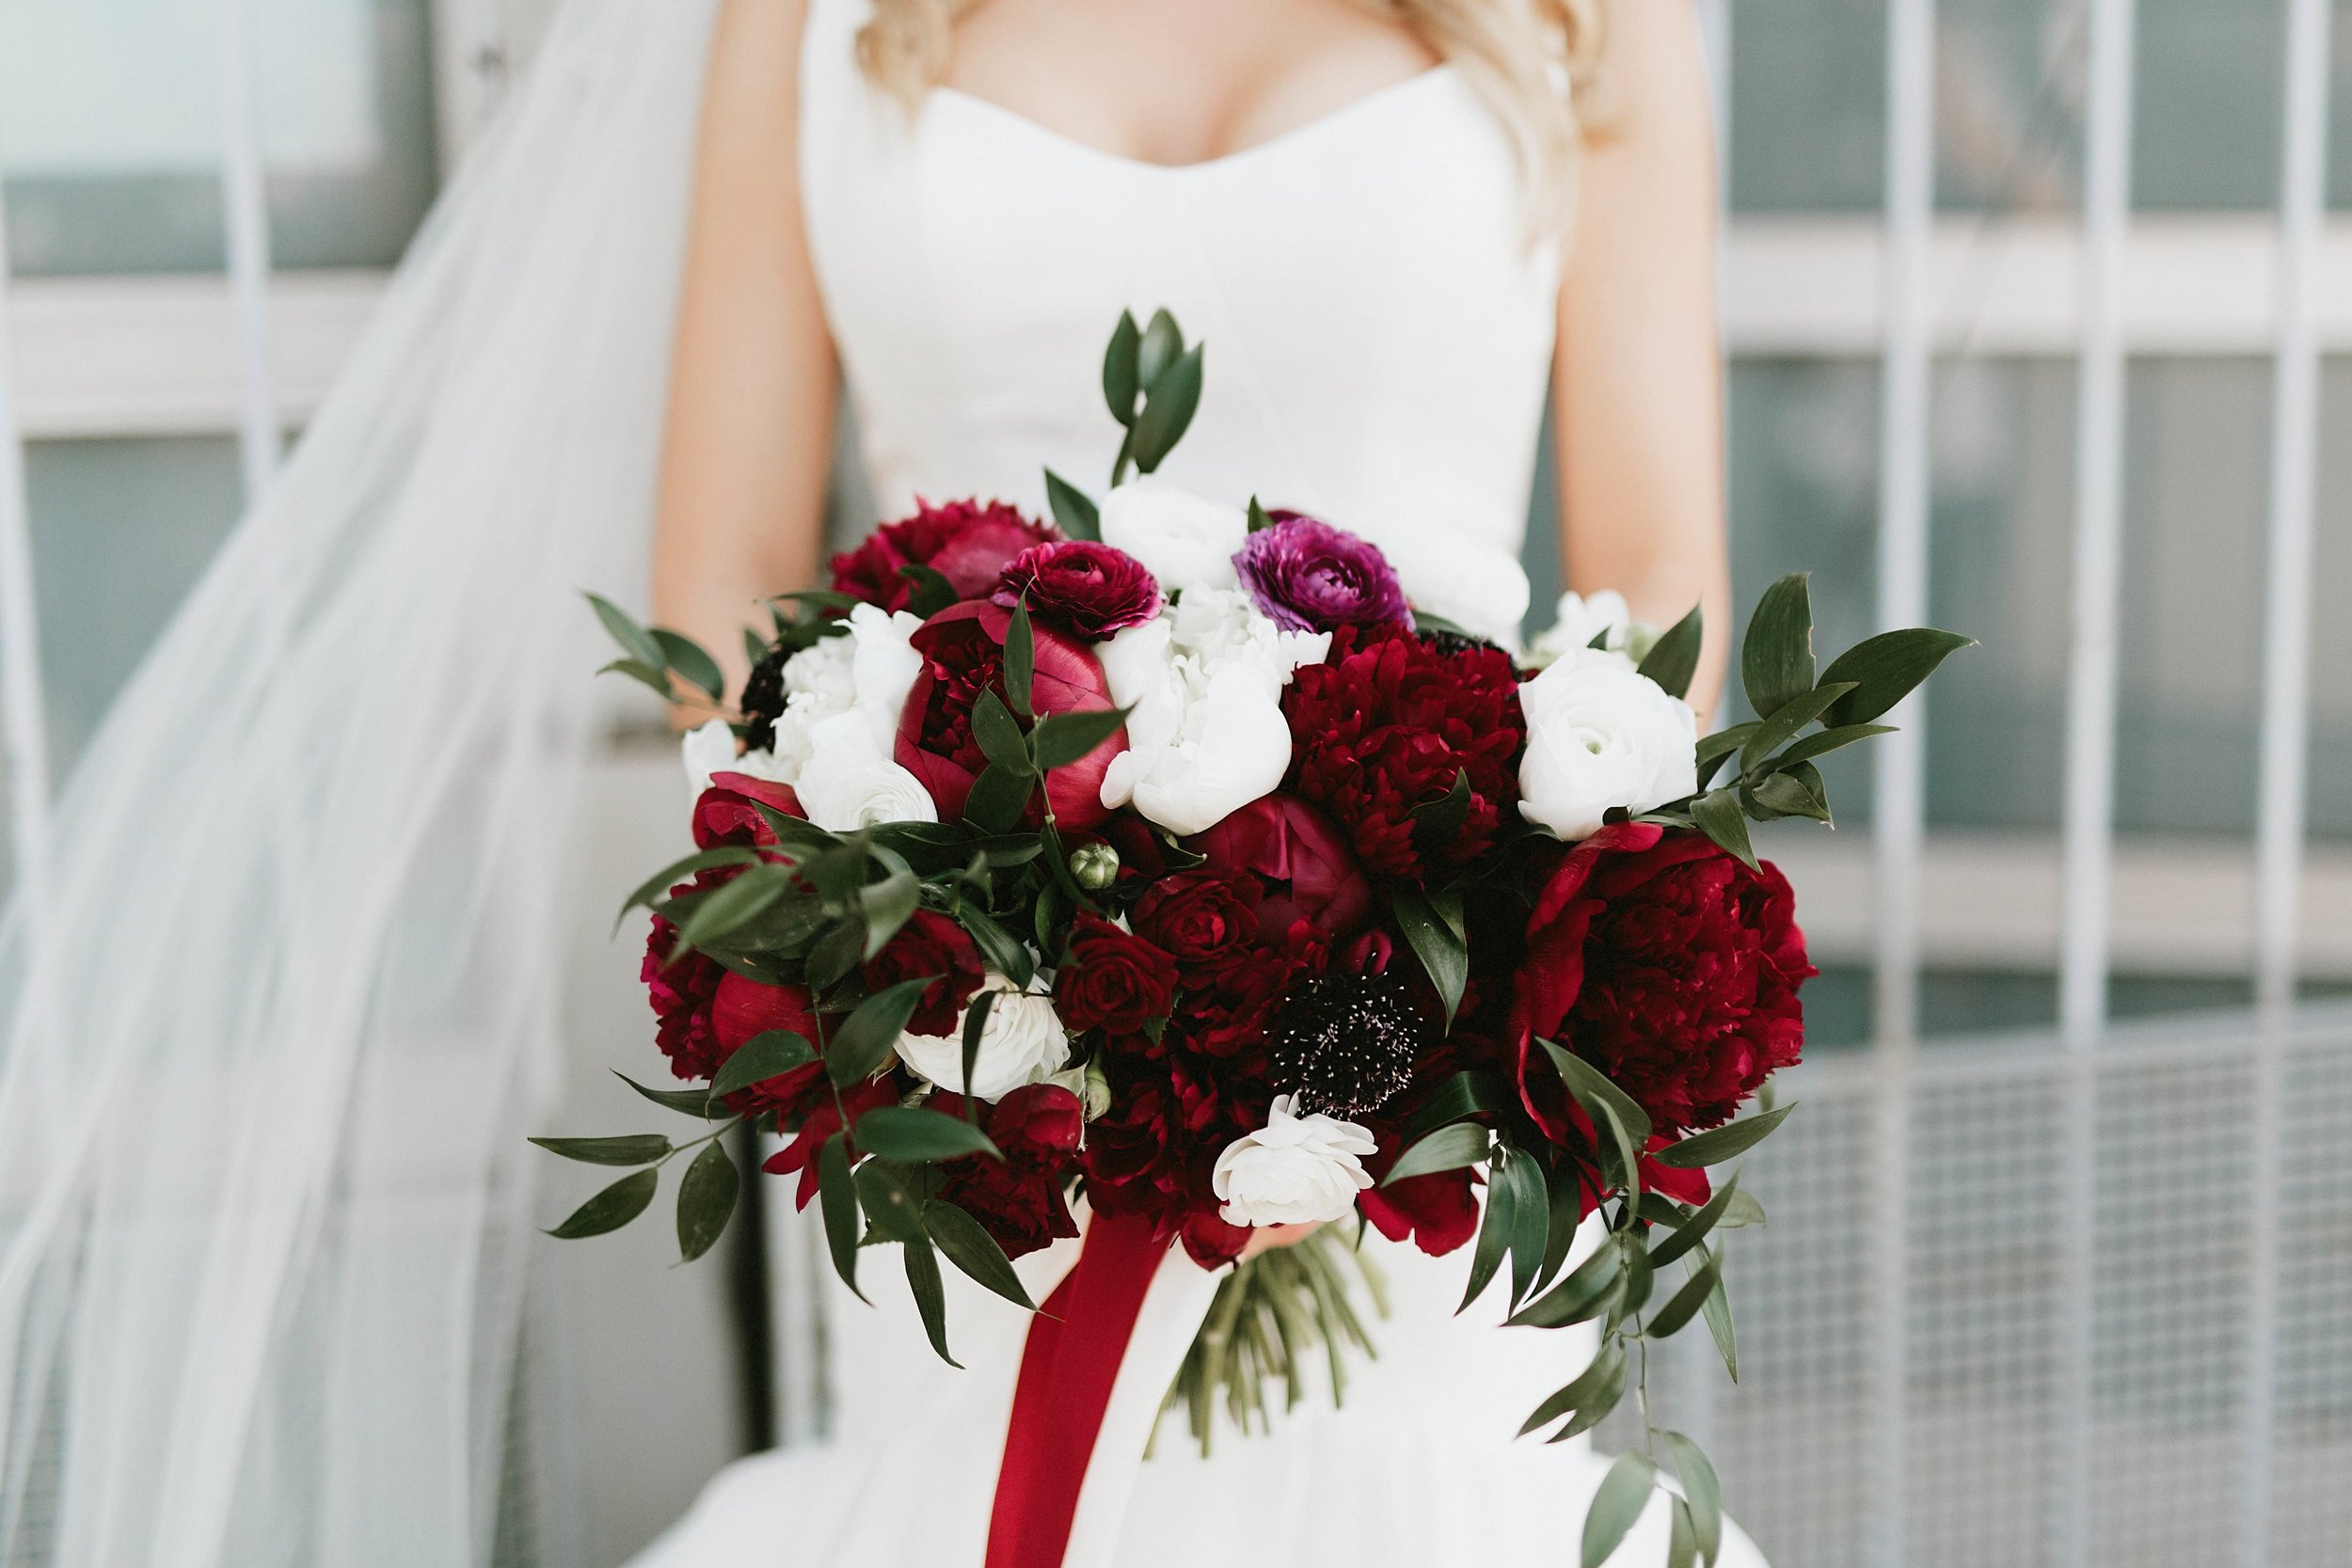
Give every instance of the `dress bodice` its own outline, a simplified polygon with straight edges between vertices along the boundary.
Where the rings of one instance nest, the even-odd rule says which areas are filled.
[[[1202,164],[1158,166],[1099,150],[969,93],[935,88],[915,112],[867,84],[852,55],[867,0],[815,0],[803,50],[802,171],[805,229],[877,499],[891,514],[924,497],[993,496],[1042,511],[1044,466],[1099,494],[1119,441],[1098,388],[1102,348],[1120,310],[1168,307],[1205,351],[1205,389],[1193,427],[1161,471],[1169,482],[1221,500],[1296,507],[1375,539],[1396,561],[1415,603],[1495,636],[1514,634],[1527,602],[1517,568],[1555,324],[1556,246],[1531,232],[1518,165],[1503,128],[1452,66],[1436,67],[1267,142]]]

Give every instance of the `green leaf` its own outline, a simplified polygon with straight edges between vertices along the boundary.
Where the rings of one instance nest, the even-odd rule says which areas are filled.
[[[1018,774],[992,763],[978,775],[967,796],[964,808],[965,820],[980,831],[993,833],[1007,832],[1019,823],[1035,787],[1035,776],[1025,768]]]
[[[709,1119],[711,1108],[707,1090],[700,1087],[682,1090],[662,1090],[651,1088],[617,1071],[613,1074],[644,1098],[666,1108],[703,1119]]]
[[[1827,823],[1833,820],[1820,774],[1810,764],[1801,763],[1788,771],[1771,773],[1754,784],[1743,784],[1744,804],[1751,813],[1769,819],[1775,817],[1804,817]]]
[[[1766,1212],[1760,1201],[1742,1189],[1717,1223],[1717,1229],[1722,1230],[1766,1225],[1767,1220]]]
[[[1661,636],[1639,664],[1639,672],[1676,697],[1686,697],[1697,670],[1703,644],[1704,622],[1701,607],[1696,606]]]
[[[1514,1227],[1518,1193],[1516,1185],[1506,1185],[1501,1179],[1501,1166],[1495,1166],[1490,1173],[1483,1222],[1479,1231],[1464,1296],[1456,1310],[1457,1314],[1470,1307],[1491,1282],[1509,1244]],[[1509,1158],[1507,1153],[1501,1156],[1507,1164]]]
[[[1416,1177],[1481,1164],[1486,1159],[1490,1143],[1487,1130],[1473,1123],[1455,1123],[1434,1132],[1408,1148],[1380,1183],[1384,1187]]]
[[[1807,574],[1796,573],[1781,578],[1765,591],[1750,621],[1741,654],[1742,682],[1751,705],[1760,718],[1769,719],[1787,702],[1812,689],[1816,681]]]
[[[920,905],[921,884],[910,870],[900,868],[880,882],[867,884],[859,890],[858,899],[866,923],[864,958],[870,960],[891,941]]]
[[[786,867],[763,864],[755,866],[710,892],[698,901],[680,927],[672,956],[672,962],[699,947],[702,943],[730,934],[755,920],[792,890],[793,874]]]
[[[1412,1119],[1406,1125],[1402,1135],[1408,1142],[1434,1128],[1477,1115],[1503,1111],[1516,1102],[1511,1090],[1497,1074],[1478,1069],[1464,1069],[1440,1082]]]
[[[626,1225],[644,1212],[654,1196],[658,1186],[658,1170],[648,1167],[618,1180],[586,1201],[547,1234],[563,1239],[576,1239],[611,1232]]]
[[[1033,718],[1034,676],[1035,665],[1033,623],[1025,599],[1014,607],[1007,627],[1003,651],[1003,680],[1010,708],[1023,718]]]
[[[682,679],[715,701],[723,698],[724,690],[723,675],[717,661],[696,642],[677,633],[656,626],[650,633],[661,651],[665,664]]]
[[[662,647],[654,636],[625,611],[598,594],[589,593],[584,594],[606,630],[634,662],[658,669],[664,668],[666,661]]]
[[[1741,749],[1741,767],[1749,769],[1790,738],[1807,723],[1813,721],[1843,696],[1854,689],[1851,682],[1825,683],[1788,699],[1769,718],[1759,721],[1756,730]]]
[[[856,1265],[860,1236],[860,1206],[848,1151],[846,1133],[837,1132],[821,1145],[818,1159],[820,1208],[830,1254],[837,1274],[844,1285],[865,1301],[856,1280]]]
[[[826,1045],[825,1054],[830,1073],[836,1085],[848,1085],[866,1079],[891,1058],[898,1040],[918,1005],[923,991],[940,976],[929,975],[902,981],[868,997],[850,1014]]]
[[[1247,510],[1247,532],[1253,534],[1266,531],[1274,526],[1274,521],[1256,496],[1252,495],[1249,499]]]
[[[618,659],[602,666],[596,673],[620,673],[645,686],[666,700],[675,700],[675,693],[670,683],[667,672],[663,666],[632,659]]]
[[[1751,721],[1719,731],[1701,739],[1696,750],[1697,786],[1703,790],[1710,784],[1724,760],[1735,753],[1758,726]]]
[[[910,562],[898,567],[897,575],[910,581],[910,592],[907,609],[913,613],[926,620],[959,602],[959,594],[944,574],[926,564]]]
[[[1141,338],[1136,361],[1136,373],[1139,386],[1147,390],[1164,376],[1179,358],[1184,347],[1183,333],[1171,313],[1164,308],[1155,311]]]
[[[739,1175],[721,1138],[712,1140],[688,1167],[679,1189],[676,1211],[676,1226],[682,1262],[691,1262],[707,1253],[723,1232],[739,1196]]]
[[[809,948],[803,964],[807,983],[820,990],[827,989],[846,977],[863,958],[866,927],[862,917],[835,921]]]
[[[1597,1105],[1606,1110],[1609,1118],[1629,1143],[1629,1157],[1637,1156],[1653,1132],[1647,1115],[1639,1104],[1596,1068],[1557,1042],[1542,1038],[1541,1043],[1567,1087],[1591,1115]]]
[[[965,1211],[945,1200],[933,1199],[924,1204],[923,1220],[938,1249],[963,1273],[992,1291],[1028,1310],[1037,1309],[999,1243]]]
[[[740,1089],[786,1074],[817,1060],[817,1053],[806,1037],[791,1030],[776,1029],[757,1033],[723,1061],[708,1092],[717,1101]]]
[[[620,1166],[644,1165],[668,1156],[673,1147],[668,1138],[658,1133],[590,1138],[531,1137],[527,1141],[566,1159],[592,1164]]]
[[[1066,538],[1089,542],[1100,542],[1099,507],[1089,497],[1048,467],[1044,472],[1049,505],[1057,524]]]
[[[1702,1309],[1708,1326],[1731,1380],[1736,1384],[1738,1379],[1736,1331],[1726,1291],[1719,1274],[1713,1290],[1707,1298]]]
[[[650,904],[673,886],[687,880],[700,871],[723,865],[751,863],[760,858],[756,850],[744,845],[703,850],[670,864],[633,890],[616,915],[614,929],[631,909]]]
[[[1028,742],[1018,721],[993,690],[983,690],[973,704],[969,716],[972,736],[992,765],[1025,778],[1032,770]]]
[[[1547,1443],[1557,1443],[1569,1440],[1596,1427],[1616,1408],[1624,1395],[1629,1369],[1617,1340],[1613,1338],[1608,1342],[1612,1348],[1618,1348],[1618,1354],[1609,1365],[1601,1369],[1601,1376],[1585,1393],[1566,1422],[1547,1438]]]
[[[1581,1542],[1581,1568],[1599,1568],[1616,1549],[1645,1509],[1656,1482],[1653,1464],[1640,1449],[1628,1449],[1618,1455],[1596,1494],[1587,1513]]]
[[[1589,1320],[1607,1308],[1612,1293],[1623,1285],[1623,1255],[1613,1243],[1602,1247],[1568,1275],[1562,1282],[1507,1320],[1512,1326],[1560,1328]]]
[[[1696,1442],[1679,1432],[1668,1431],[1661,1433],[1668,1448],[1689,1508],[1697,1556],[1711,1565],[1721,1546],[1723,1515],[1720,1481],[1709,1460]]]
[[[1548,1180],[1548,1227],[1543,1257],[1533,1289],[1541,1291],[1556,1277],[1570,1255],[1583,1216],[1584,1179],[1581,1161],[1562,1160],[1554,1164]]]
[[[748,626],[741,629],[747,663],[755,668],[765,660],[770,651],[770,644]]]
[[[1526,1436],[1569,1412],[1585,1408],[1613,1380],[1620,1386],[1626,1370],[1624,1353],[1619,1342],[1610,1339],[1578,1377],[1545,1400],[1525,1421],[1517,1435]]]
[[[951,1159],[975,1154],[986,1154],[1001,1159],[1001,1151],[978,1128],[961,1118],[920,1107],[882,1106],[866,1113],[856,1123],[855,1139],[861,1149],[882,1158],[905,1164]]]
[[[1040,720],[1030,739],[1037,766],[1041,769],[1062,768],[1082,759],[1120,732],[1130,711],[1124,707],[1065,712]]]
[[[1549,1229],[1549,1211],[1544,1169],[1533,1155],[1514,1150],[1499,1174],[1502,1187],[1512,1194],[1512,1227],[1509,1240],[1512,1275],[1510,1300],[1514,1305],[1525,1298],[1545,1254]]]
[[[1425,845],[1446,845],[1458,835],[1471,802],[1471,791],[1466,768],[1457,768],[1453,784],[1442,798],[1411,808],[1415,839]]]
[[[1139,472],[1151,473],[1160,466],[1187,430],[1198,405],[1202,381],[1203,345],[1196,344],[1157,378],[1150,381],[1144,406],[1133,429],[1133,458]]]
[[[1697,1552],[1694,1525],[1691,1516],[1690,1505],[1682,1498],[1678,1497],[1671,1498],[1669,1548],[1666,1562],[1667,1568],[1697,1568]]]
[[[1853,743],[1881,735],[1896,733],[1897,726],[1865,723],[1855,723],[1824,730],[1794,741],[1773,760],[1775,765],[1783,768],[1808,761]]]
[[[1692,1270],[1686,1281],[1650,1321],[1645,1330],[1649,1336],[1661,1338],[1671,1337],[1696,1316],[1719,1281],[1719,1264],[1709,1257]]]
[[[1760,869],[1752,847],[1743,808],[1735,788],[1715,789],[1692,799],[1689,809],[1693,821],[1713,842],[1752,869]]]
[[[1459,1006],[1467,983],[1470,963],[1467,945],[1421,892],[1400,883],[1392,895],[1392,908],[1400,927],[1431,978],[1444,1006],[1449,1026]]]
[[[1698,1168],[1722,1163],[1749,1149],[1778,1127],[1797,1106],[1792,1102],[1737,1120],[1707,1132],[1692,1134],[1660,1150],[1654,1157],[1660,1164],[1676,1168]]]
[[[879,1236],[889,1241],[929,1243],[914,1201],[896,1176],[879,1160],[868,1159],[858,1165],[854,1174],[859,1196],[869,1222]],[[852,1134],[863,1148],[865,1134],[863,1117]]]
[[[905,1271],[930,1344],[940,1358],[950,1366],[961,1369],[950,1353],[946,1338],[944,1289],[935,1252],[928,1234],[918,1230],[903,1248]]]
[[[1823,679],[1854,683],[1856,689],[1831,709],[1826,720],[1834,726],[1846,727],[1877,720],[1931,674],[1946,657],[1959,649],[1975,645],[1974,640],[1932,628],[1907,628],[1872,636],[1838,656],[1823,673]]]
[[[1651,1247],[1648,1256],[1653,1269],[1664,1267],[1694,1247],[1714,1228],[1736,1199],[1738,1194],[1737,1174],[1704,1205],[1691,1214],[1678,1218],[1669,1237]]]
[[[1034,974],[1034,959],[1028,947],[991,916],[967,904],[958,904],[954,915],[973,940],[987,965],[1006,976],[1015,987],[1025,990]]]
[[[1107,406],[1114,417],[1122,426],[1132,424],[1140,386],[1139,351],[1141,334],[1131,313],[1123,310],[1105,349],[1101,380]]]
[[[974,1080],[977,1056],[984,1035],[985,1025],[997,993],[992,990],[983,990],[976,995],[966,1008],[961,1035],[960,1081],[954,1087],[963,1092],[967,1121],[977,1122],[977,1098],[969,1092]]]

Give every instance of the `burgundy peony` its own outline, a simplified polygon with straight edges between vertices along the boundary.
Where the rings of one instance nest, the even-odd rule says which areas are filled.
[[[838,1108],[832,1094],[811,1097],[790,1142],[765,1162],[762,1168],[771,1175],[800,1174],[795,1198],[796,1207],[804,1210],[819,1190],[818,1155],[822,1148],[843,1126],[842,1111],[846,1109],[851,1128],[867,1111],[897,1102],[898,1090],[886,1074],[840,1088]]]
[[[1153,1021],[1167,1018],[1178,981],[1175,961],[1160,947],[1093,914],[1081,912],[1073,924],[1066,955],[1056,975],[1054,1004],[1064,1023],[1073,1030],[1103,1029],[1119,1036],[1136,1033]]]
[[[1286,630],[1330,631],[1343,626],[1412,626],[1412,618],[1396,573],[1380,550],[1367,540],[1302,514],[1277,512],[1273,525],[1249,535],[1232,560],[1236,572],[1260,610]]]
[[[1190,848],[1206,857],[1206,868],[1227,877],[1252,875],[1265,883],[1265,897],[1256,910],[1261,928],[1275,939],[1302,920],[1336,939],[1352,933],[1370,915],[1374,892],[1342,832],[1327,816],[1298,799],[1279,794],[1255,800],[1187,842]]]
[[[805,819],[805,813],[792,786],[736,772],[724,771],[714,774],[710,784],[696,800],[691,828],[698,848],[776,844],[776,835],[755,807],[755,802],[787,816]]]
[[[1287,788],[1326,811],[1344,832],[1362,863],[1375,873],[1420,881],[1439,879],[1460,869],[1490,847],[1518,797],[1518,761],[1526,742],[1516,673],[1508,655],[1490,647],[1439,648],[1402,629],[1343,627],[1335,633],[1327,662],[1297,671],[1282,703],[1296,746]],[[1469,800],[1456,824],[1427,832],[1416,811],[1442,802],[1462,774],[1468,776]]]
[[[896,746],[896,760],[923,782],[945,821],[961,817],[974,783],[988,763],[970,727],[971,709],[982,691],[991,689],[1003,699],[1003,642],[1011,612],[992,603],[966,600],[931,618],[910,640],[925,661],[906,699]],[[1089,649],[1049,626],[1036,626],[1032,704],[1039,716],[1114,707],[1102,668]],[[1112,758],[1126,747],[1123,728],[1075,762],[1054,769],[1047,775],[1046,791],[1059,826],[1074,829],[1094,828],[1110,814],[1101,803],[1101,783]]]
[[[1727,1120],[1771,1072],[1798,1062],[1804,1038],[1800,986],[1817,972],[1807,958],[1788,882],[1769,862],[1754,872],[1702,835],[1638,822],[1607,826],[1568,853],[1544,887],[1528,923],[1527,952],[1515,981],[1514,1018],[1522,1095],[1530,1113],[1555,1137],[1565,1136],[1565,1106],[1534,1037],[1548,1037],[1568,1046],[1611,1078],[1642,1106],[1663,1135],[1711,1127]]]
[[[970,1212],[1011,1258],[1039,1250],[1055,1240],[1079,1234],[1064,1196],[1064,1181],[1074,1164],[1082,1126],[1082,1106],[1070,1090],[1055,1085],[1034,1085],[1013,1090],[982,1113],[983,1126],[1003,1155],[1001,1162],[983,1154],[945,1161],[937,1168],[941,1185],[934,1196]],[[958,1117],[965,1114],[962,1098],[949,1092],[932,1097],[932,1108]]]
[[[1099,641],[1151,619],[1162,607],[1161,590],[1148,570],[1136,559],[1112,546],[1090,541],[1058,541],[1030,547],[1007,565],[993,595],[993,603],[1009,610],[1025,601],[1036,621],[1089,641]]]
[[[914,584],[899,570],[906,565],[923,565],[940,573],[961,599],[972,599],[990,593],[1009,562],[1032,546],[1060,538],[1057,529],[1029,520],[1014,508],[1002,502],[956,501],[936,506],[919,499],[914,515],[880,528],[855,549],[834,556],[832,589],[895,612],[909,608]]]
[[[939,976],[922,993],[907,1028],[914,1033],[936,1037],[951,1037],[959,1032],[962,1011],[985,981],[985,969],[973,940],[954,919],[928,910],[917,910],[875,957],[862,964],[861,976],[869,992],[923,976]]]
[[[1480,1211],[1467,1168],[1410,1178],[1390,1186],[1375,1186],[1358,1195],[1360,1211],[1384,1236],[1396,1243],[1410,1239],[1422,1251],[1434,1256],[1448,1254],[1470,1241],[1479,1227]]]
[[[818,1026],[809,995],[803,987],[766,985],[728,971],[699,950],[675,958],[676,928],[668,919],[654,917],[640,974],[658,1019],[657,1040],[677,1078],[707,1082],[748,1039],[773,1029],[791,1030],[815,1043]],[[731,1094],[726,1103],[741,1112],[795,1108],[816,1085],[820,1065],[812,1064]],[[739,873],[731,866],[701,872],[692,882],[672,889],[672,896],[720,886]]]

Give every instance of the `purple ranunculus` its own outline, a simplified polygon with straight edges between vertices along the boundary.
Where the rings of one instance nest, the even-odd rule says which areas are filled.
[[[1328,631],[1346,625],[1412,626],[1412,618],[1396,573],[1377,546],[1359,536],[1298,513],[1272,512],[1273,525],[1250,535],[1232,559],[1240,579],[1261,610],[1285,630]]]
[[[1108,545],[1085,541],[1057,541],[1027,548],[1007,565],[993,594],[993,603],[1009,610],[1025,600],[1036,620],[1088,640],[1100,640],[1151,619],[1161,609],[1162,594],[1151,573],[1132,556]]]

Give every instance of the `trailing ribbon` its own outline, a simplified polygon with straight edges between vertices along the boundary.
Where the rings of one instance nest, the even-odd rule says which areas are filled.
[[[1086,1474],[1135,1325],[1167,1247],[1147,1218],[1097,1212],[1091,1217],[1078,1260],[1030,1321],[1016,1386],[990,1525],[985,1568],[1061,1568]]]

